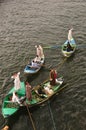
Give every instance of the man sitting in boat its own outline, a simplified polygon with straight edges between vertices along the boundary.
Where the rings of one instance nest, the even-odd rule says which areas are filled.
[[[41,60],[39,56],[37,54],[36,57],[35,56],[34,60],[36,63],[41,63]]]
[[[36,62],[33,60],[30,66],[29,64],[29,67],[34,68],[32,69],[36,69],[40,67],[40,64]]]
[[[45,97],[45,93],[43,88],[40,86],[39,85],[37,90],[34,91],[40,96],[43,97]]]
[[[16,102],[21,105],[22,105],[22,104],[26,97],[23,97],[19,98],[16,92],[13,92],[12,101],[12,102]]]
[[[35,91],[40,97],[44,98],[54,93],[53,92],[53,91],[50,84],[43,87],[39,86],[38,87]]]
[[[72,51],[73,51],[73,49],[68,40],[67,47],[67,52]]]
[[[44,92],[47,94],[45,95],[49,95],[53,94],[53,91],[50,84],[44,87]]]

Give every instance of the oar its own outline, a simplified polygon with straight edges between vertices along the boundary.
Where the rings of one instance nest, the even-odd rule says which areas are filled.
[[[33,130],[36,130],[36,128],[33,121],[30,111],[27,104],[25,102],[25,105],[27,109],[30,119],[32,124]]]
[[[61,48],[61,45],[50,45],[52,46],[48,46],[42,47],[45,49],[52,49]]]
[[[50,114],[52,121],[53,125],[53,129],[56,130],[56,125],[54,119],[53,114],[51,109],[49,99],[48,101],[48,106]]]

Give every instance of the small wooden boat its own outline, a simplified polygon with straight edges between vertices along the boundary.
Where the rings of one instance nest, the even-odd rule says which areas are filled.
[[[40,70],[44,63],[45,59],[44,54],[41,58],[41,59],[38,63],[38,67],[37,68],[33,67],[31,67],[31,63],[27,65],[26,66],[24,70],[24,73],[27,74],[34,74],[38,72]]]
[[[52,86],[50,85],[50,81],[49,80],[44,82],[44,83],[33,88],[31,94],[32,92],[32,98],[29,102],[26,98],[26,104],[27,104],[29,108],[39,105],[40,105],[45,102],[47,101],[58,92],[62,89],[61,85],[63,84],[63,80],[61,76],[60,78],[57,79],[57,82],[55,86]]]
[[[68,40],[66,40],[66,41],[62,46],[62,52],[65,57],[69,57],[75,52],[76,46],[75,40],[72,38],[69,44],[70,44],[70,48],[68,48]]]
[[[2,109],[2,113],[4,117],[5,118],[10,116],[16,112],[16,110],[17,112],[20,107],[20,103],[19,105],[17,102],[12,102],[11,100],[13,93],[14,91],[15,93],[15,89],[13,86],[12,88],[8,93],[3,100]],[[21,87],[18,91],[17,89],[17,95],[20,97],[18,98],[25,97],[25,86],[24,82],[20,82]]]
[[[31,100],[26,99],[26,98],[22,101],[25,101],[21,104],[23,105],[21,105],[16,102],[9,101],[11,100],[9,99],[12,95],[15,90],[14,87],[12,88],[6,96],[3,101],[2,108],[2,113],[4,117],[5,118],[10,116],[16,113],[19,109],[19,108],[23,107],[27,106],[26,105],[30,108],[40,105],[43,103],[45,103],[47,101],[53,96],[64,88],[64,86],[62,87],[63,82],[63,78],[62,77],[58,78],[56,82],[57,82],[55,86],[51,86],[50,83],[50,81],[48,80],[43,83],[43,84],[36,86],[33,88],[32,89],[31,93],[32,97]],[[25,97],[26,93],[25,89],[25,85],[24,82],[21,82],[21,86],[22,86],[20,90],[17,90],[18,97]]]

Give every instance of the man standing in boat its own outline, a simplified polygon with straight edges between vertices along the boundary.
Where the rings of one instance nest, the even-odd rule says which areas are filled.
[[[56,85],[57,74],[56,70],[53,70],[53,68],[50,72],[50,85],[54,86],[55,85]]]
[[[72,38],[73,40],[72,34],[73,28],[71,28],[70,30],[69,28],[68,37],[67,50],[68,52],[73,50],[71,45],[70,45]]]
[[[71,28],[70,30],[69,28],[68,37],[68,41],[70,42],[73,37],[72,38],[72,34],[73,28]]]
[[[19,90],[21,88],[19,74],[20,76],[20,72],[16,73],[10,78],[12,78],[14,79],[14,84],[15,90]]]
[[[35,48],[36,46],[36,50],[37,56],[39,57],[40,61],[41,59],[44,55],[42,46],[40,45],[36,45]]]
[[[31,88],[32,88],[30,84],[27,82],[26,83],[26,97],[28,100],[29,101],[33,100],[32,99]]]

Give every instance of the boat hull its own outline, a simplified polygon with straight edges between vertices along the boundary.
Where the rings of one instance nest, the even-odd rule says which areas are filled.
[[[29,108],[33,108],[39,106],[47,101],[55,95],[61,91],[61,89],[65,88],[63,87],[62,86],[63,82],[63,78],[61,77],[59,78],[58,78],[56,82],[57,82],[56,85],[52,86],[50,86],[50,81],[48,80],[43,83],[40,85],[34,87],[31,92],[32,98],[31,100],[25,99],[25,100],[22,105],[21,107],[19,104],[12,103],[14,102],[9,102],[8,100],[8,96],[12,95],[12,94],[14,90],[14,88],[11,89],[9,93],[8,93],[4,99],[2,106],[2,113],[5,119],[6,118],[10,116],[11,116],[16,113],[19,109],[27,106]],[[16,93],[20,95],[17,96],[25,96],[26,92],[25,90],[25,86],[24,82],[22,83],[20,84],[22,84],[22,88]],[[45,92],[40,94],[39,92],[38,94],[38,90],[41,88],[43,90],[47,87],[49,87],[52,91],[52,93],[50,94],[45,93]]]
[[[42,60],[40,62],[40,67],[35,69],[30,67],[27,65],[26,66],[24,70],[24,73],[27,74],[34,74],[38,72],[40,70],[44,63],[45,57],[44,59],[44,54],[42,58],[41,57]]]
[[[73,49],[74,50],[68,51],[67,52],[67,48],[66,50],[68,41],[67,39],[66,41],[62,46],[62,53],[65,57],[69,57],[74,53],[76,48],[76,44],[74,39],[71,39],[70,44]]]
[[[17,112],[20,107],[20,106],[16,101],[16,103],[9,100],[9,97],[12,97],[12,95],[15,90],[14,86],[5,97],[3,101],[2,108],[2,114],[4,117],[5,118],[10,116]],[[19,83],[21,84],[21,88],[18,90],[17,91],[18,96],[21,97],[25,96],[25,86],[24,82]]]
[[[31,108],[35,106],[38,106],[44,103],[54,96],[55,94],[59,92],[61,87],[63,83],[63,79],[61,77],[58,79],[58,83],[54,86],[52,86],[49,88],[53,91],[52,92],[51,94],[47,94],[44,92],[44,88],[50,85],[50,81],[49,80],[45,82],[42,84],[40,85],[42,86],[39,85],[34,88],[33,87],[32,94],[32,100],[30,101],[29,102],[26,98],[26,104],[27,104],[29,108]],[[43,92],[43,94],[39,94],[38,91],[39,88],[43,89],[44,94]]]

